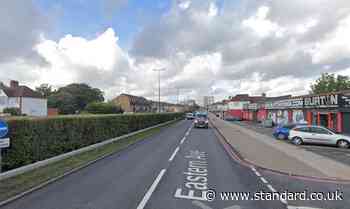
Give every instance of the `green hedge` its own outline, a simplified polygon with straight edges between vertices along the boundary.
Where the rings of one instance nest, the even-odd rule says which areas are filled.
[[[74,150],[109,139],[152,126],[181,117],[182,113],[164,113],[162,114],[137,114],[115,115],[62,116],[36,119],[30,118],[23,118],[11,119],[7,121],[10,128],[11,148],[3,150],[3,169],[8,170],[16,168],[55,156]]]

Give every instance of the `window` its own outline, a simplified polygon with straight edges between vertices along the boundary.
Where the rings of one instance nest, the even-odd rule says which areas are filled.
[[[297,131],[304,132],[310,132],[310,128],[308,127],[302,127],[294,129]]]
[[[311,131],[312,133],[323,134],[332,134],[327,130],[322,128],[316,127],[311,127]]]
[[[6,105],[6,101],[7,97],[3,96],[0,96],[0,105],[4,105],[2,106]]]

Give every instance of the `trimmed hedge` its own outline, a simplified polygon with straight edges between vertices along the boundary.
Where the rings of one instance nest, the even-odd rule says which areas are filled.
[[[25,118],[9,119],[8,122],[10,128],[11,148],[3,150],[3,170],[10,170],[16,168],[49,158],[68,152],[109,139],[113,138],[175,119],[183,116],[183,113],[164,113],[162,114],[137,114],[115,115],[97,115],[63,116],[43,118]]]

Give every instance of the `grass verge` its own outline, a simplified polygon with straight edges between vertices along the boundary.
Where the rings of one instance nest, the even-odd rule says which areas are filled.
[[[143,132],[98,148],[60,161],[14,177],[0,181],[0,202],[8,199],[12,197],[55,178],[56,178],[72,170],[85,165],[97,159],[117,152],[145,138],[153,135],[160,132],[161,128],[167,127],[177,122],[178,121],[173,122],[163,126],[151,129]]]

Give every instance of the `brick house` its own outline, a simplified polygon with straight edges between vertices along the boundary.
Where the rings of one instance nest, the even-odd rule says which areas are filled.
[[[30,116],[47,116],[47,99],[43,98],[40,93],[36,92],[28,87],[24,85],[19,85],[18,81],[14,81],[12,80],[9,87],[1,83],[0,86],[0,113],[6,108],[18,108],[22,114]]]
[[[123,109],[124,112],[151,112],[152,110],[152,103],[146,99],[147,98],[132,95],[126,94],[121,94],[112,100],[113,103],[119,106]]]

